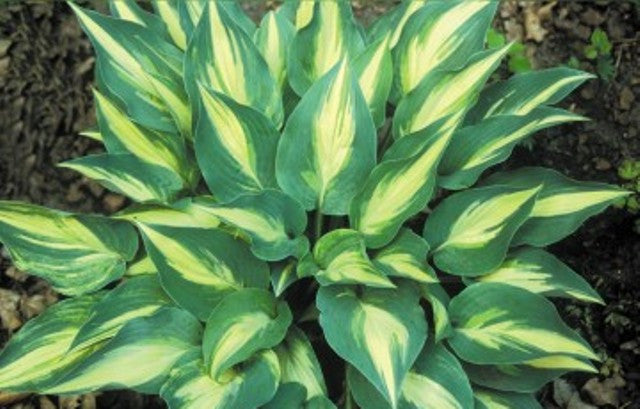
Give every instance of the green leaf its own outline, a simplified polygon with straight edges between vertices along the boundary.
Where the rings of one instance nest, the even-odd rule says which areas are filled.
[[[542,129],[562,123],[576,121],[585,121],[583,117],[561,109],[546,107],[539,107],[524,115],[515,115],[509,114],[492,116],[481,121],[476,124],[457,130],[446,150],[438,169],[439,176],[438,183],[444,188],[457,190],[466,188],[474,184],[485,170],[492,166],[502,162],[508,158],[516,145],[529,135]]]
[[[218,229],[184,228],[155,225],[139,224],[146,248],[158,271],[162,286],[175,302],[204,321],[208,318],[211,311],[226,295],[246,287],[267,288],[269,283],[269,270],[267,265],[253,256],[245,243],[226,232]]]
[[[402,383],[402,389],[400,398],[396,408],[401,409],[462,409],[471,408],[473,404],[473,393],[465,372],[455,356],[448,351],[442,344],[427,343]],[[388,409],[392,407],[385,400],[374,387],[356,370],[349,366],[347,371],[349,385],[356,401],[362,409]]]
[[[132,260],[138,248],[138,240],[134,229],[127,223],[90,215],[76,215],[20,202],[0,201],[0,240],[7,248],[14,264],[17,268],[43,278],[50,282],[55,289],[63,294],[73,296],[97,290],[122,276],[126,268],[126,262]]]
[[[438,281],[436,274],[432,267],[426,262],[429,249],[429,245],[424,239],[407,228],[402,228],[394,240],[388,245],[376,252],[372,261],[376,268],[387,276],[402,277],[424,283],[437,283]]]
[[[442,270],[451,274],[466,276],[477,276],[486,274],[497,268],[503,261],[512,238],[518,228],[525,222],[533,207],[539,187],[520,189],[501,185],[471,189],[456,193],[448,197],[437,206],[425,223],[423,235],[432,248],[433,260],[435,265]]]
[[[343,359],[352,365],[367,378],[394,408],[400,396],[402,382],[421,351],[427,336],[427,324],[424,318],[424,314],[419,304],[419,296],[412,286],[399,285],[397,289],[379,289],[338,286],[321,287],[318,293],[316,302],[321,313],[319,320],[327,341],[333,350]]]
[[[386,106],[393,80],[393,67],[391,55],[387,39],[382,39],[367,46],[353,61],[353,67],[354,71],[358,76],[358,81],[360,88],[367,103],[377,129],[384,123],[386,116]]]
[[[479,282],[494,282],[503,283],[519,287],[531,292],[553,297],[572,298],[586,302],[605,303],[592,287],[579,275],[553,255],[541,249],[528,247],[517,249],[510,253],[500,267],[487,275],[475,278]]]
[[[498,283],[478,283],[468,287],[451,300],[449,307],[450,318],[454,328],[454,333],[447,341],[461,359],[476,364],[516,364],[540,358],[562,355],[583,359],[598,359],[586,342],[575,332],[562,322],[553,304],[541,296],[510,285]]]
[[[72,169],[98,182],[110,190],[125,195],[137,202],[154,202],[167,203],[173,200],[183,189],[183,182],[181,178],[170,170],[141,160],[132,154],[122,153],[120,154],[103,154],[86,156],[61,163],[59,166]]]
[[[307,402],[303,409],[337,409],[336,405],[328,398],[324,396],[316,396]]]
[[[290,383],[303,386],[306,393],[305,401],[310,400],[318,396],[323,396],[327,395],[327,389],[320,364],[312,347],[304,332],[294,326],[292,326],[283,342],[274,349],[280,362],[281,374],[281,383],[288,384]]]
[[[266,190],[260,193],[244,195],[229,203],[219,204],[206,197],[201,197],[194,200],[194,208],[213,215],[229,225],[236,227],[249,236],[252,251],[258,258],[269,261],[275,261],[284,259],[289,256],[301,257],[308,252],[309,241],[304,234],[307,224],[306,213],[299,203],[280,191],[274,190]]]
[[[254,34],[253,39],[258,49],[268,65],[271,75],[282,90],[287,83],[287,67],[289,52],[289,47],[295,35],[296,30],[292,23],[280,12],[269,11],[263,18],[259,28]]]
[[[458,124],[467,110],[472,106],[489,76],[498,66],[501,60],[508,50],[508,45],[500,49],[483,51],[471,56],[465,67],[456,71],[434,70],[427,74],[414,89],[401,100],[395,112],[393,120],[393,131],[394,137],[399,138],[416,132],[443,118],[450,117],[442,126],[448,128]],[[467,4],[484,4],[477,1],[464,3]]]
[[[560,377],[570,371],[579,370],[594,373],[598,373],[592,364],[572,357],[562,356],[549,356],[551,357],[534,360],[518,365],[485,365],[463,364],[464,370],[474,384],[498,390],[525,393],[535,393],[547,383]]]
[[[254,409],[268,402],[274,395],[278,387],[280,372],[275,354],[270,349],[259,353],[242,368],[232,373],[222,382],[217,382],[207,375],[200,358],[183,364],[173,370],[168,380],[161,388],[160,394],[167,403],[170,409]]]
[[[529,394],[522,394],[496,391],[480,388],[475,388],[474,390],[475,404],[474,409],[511,409],[515,408],[520,409],[542,409],[542,406],[538,403],[533,395]]]
[[[143,126],[151,129],[173,133],[180,132],[184,135],[189,135],[191,126],[191,116],[187,96],[183,87],[182,68],[183,53],[150,29],[132,22],[109,17],[79,7],[71,2],[67,2],[78,17],[80,24],[91,40],[97,55],[97,81],[101,89],[110,99],[119,101],[126,109],[127,115]]]
[[[603,211],[607,207],[619,199],[631,193],[616,186],[593,182],[582,182],[571,179],[554,170],[537,167],[525,167],[514,171],[497,173],[486,179],[485,184],[494,184],[508,186],[521,189],[526,189],[535,186],[542,186],[528,219],[518,230],[513,239],[512,246],[527,244],[542,247],[558,241],[575,231],[585,220]]]
[[[346,60],[343,60],[309,89],[289,118],[279,143],[276,161],[276,173],[279,184],[285,192],[302,204],[306,210],[319,209],[325,214],[336,215],[343,215],[347,213],[350,201],[359,189],[362,181],[369,173],[375,164],[376,152],[376,131],[365,100],[354,76]],[[329,5],[335,2],[322,2],[315,4]]]
[[[299,280],[297,273],[297,263],[295,259],[289,259],[284,261],[273,263],[271,270],[271,283],[273,291],[276,297],[280,297],[284,291],[294,283]]]
[[[156,15],[164,22],[167,32],[174,44],[182,50],[185,50],[187,46],[187,37],[180,23],[180,17],[178,8],[179,4],[179,0],[150,0]]]
[[[141,275],[127,280],[109,292],[91,308],[91,314],[87,321],[83,323],[69,350],[80,350],[113,338],[125,324],[138,317],[147,317],[152,315],[162,308],[173,304],[160,285],[157,275]]]
[[[281,381],[281,382],[276,393],[271,401],[261,407],[261,409],[301,409],[305,407],[306,395],[306,391],[304,387],[297,383],[285,383]]]
[[[351,203],[349,218],[351,226],[363,234],[368,247],[379,248],[390,242],[406,220],[425,208],[433,193],[435,182],[437,164],[452,135],[452,129],[446,130],[440,128],[442,120],[432,126],[414,134],[405,137],[393,144],[380,163],[372,171]]]
[[[585,72],[565,67],[556,67],[547,69],[528,72],[512,76],[508,80],[495,83],[483,90],[477,103],[465,118],[465,122],[469,124],[476,123],[490,116],[511,114],[516,115],[526,115],[541,105],[552,105],[560,101],[586,80],[594,77],[593,75]]]
[[[490,27],[487,33],[486,42],[487,48],[491,49],[500,48],[506,44],[506,39],[504,35],[498,31]]]
[[[190,314],[177,308],[165,308],[150,317],[135,318],[125,325],[111,341],[85,359],[65,376],[57,381],[55,385],[42,392],[48,394],[78,394],[100,390],[129,388],[142,393],[157,394],[161,386],[167,378],[170,371],[183,356],[196,350],[200,346],[202,331],[200,323]]]
[[[0,354],[0,389],[5,391],[26,392],[33,392],[45,389],[77,362],[81,360],[90,353],[91,349],[80,350],[70,353],[66,353],[80,328],[89,316],[92,306],[101,299],[102,294],[88,295],[62,301],[48,308],[40,315],[27,322],[18,333],[12,336]]]
[[[141,25],[151,30],[163,38],[170,39],[164,22],[157,16],[144,10],[135,0],[109,0],[109,7],[111,14],[115,17],[133,22]]]
[[[590,37],[591,44],[597,49],[599,55],[608,55],[611,53],[612,45],[608,38],[606,32],[600,28],[596,28],[592,33]]]
[[[345,0],[310,2],[299,6],[298,13],[305,13],[308,24],[296,22],[296,26],[299,30],[296,34],[290,46],[288,69],[289,82],[295,92],[301,96],[306,93],[309,88],[341,61],[353,59],[364,47],[364,43],[351,9],[350,3]]]
[[[279,133],[270,120],[254,109],[239,104],[221,94],[211,91],[199,84],[200,108],[195,135],[194,148],[199,166],[210,190],[216,198],[225,202],[233,200],[245,193],[253,193],[276,185],[274,163]]]
[[[437,1],[428,3],[423,7],[414,13],[405,25],[395,50],[395,62],[396,76],[401,91],[404,96],[417,87],[425,77],[436,70],[453,70],[461,68],[467,61],[470,55],[482,50],[486,34],[495,13],[498,3],[494,1]]]
[[[364,237],[356,231],[349,229],[337,229],[326,234],[319,239],[313,250],[313,259],[317,268],[314,276],[321,285],[346,284],[363,284],[371,287],[392,288],[396,286],[371,262],[366,252]]]
[[[205,364],[211,377],[216,380],[221,380],[225,371],[242,362],[247,360],[257,351],[273,347],[280,343],[285,336],[292,320],[292,314],[285,301],[278,301],[269,291],[258,289],[245,289],[228,295],[214,308],[207,320],[204,334],[203,351]]]
[[[283,112],[281,95],[277,84],[269,72],[269,68],[249,35],[234,20],[223,2],[212,2],[206,1],[202,15],[187,49],[185,57],[184,76],[188,93],[192,101],[197,101],[199,83],[205,84],[213,90],[226,95],[240,104],[252,107],[263,114],[279,127],[283,120]],[[187,2],[187,7],[191,7],[194,2]]]
[[[421,292],[423,297],[430,303],[433,315],[435,342],[437,343],[450,336],[452,332],[452,328],[449,316],[448,309],[450,301],[450,297],[444,288],[439,283],[429,283],[431,284],[421,285]]]

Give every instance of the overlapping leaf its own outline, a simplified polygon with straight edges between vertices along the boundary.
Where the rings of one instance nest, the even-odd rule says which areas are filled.
[[[259,28],[254,34],[254,41],[258,49],[268,65],[270,72],[281,90],[287,83],[287,66],[289,54],[289,47],[294,37],[296,31],[294,25],[280,12],[269,11],[263,18]]]
[[[475,388],[474,390],[475,404],[474,409],[510,409],[514,408],[523,409],[542,409],[542,407],[536,400],[532,394],[524,394],[505,392],[501,392],[493,390],[481,388]]]
[[[385,38],[371,44],[366,47],[353,61],[353,68],[358,77],[358,83],[369,108],[376,127],[380,127],[384,123],[386,115],[386,104],[390,93],[393,80],[393,67],[391,55],[389,48],[389,40]]]
[[[388,276],[403,277],[423,283],[436,283],[438,280],[432,267],[427,264],[427,257],[429,250],[429,246],[424,239],[406,228],[403,228],[392,242],[377,252],[372,260],[377,269]]]

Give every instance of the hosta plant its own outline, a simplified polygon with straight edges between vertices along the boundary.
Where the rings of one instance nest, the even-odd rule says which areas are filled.
[[[234,1],[156,0],[152,12],[129,0],[113,0],[110,17],[70,4],[97,53],[95,99],[98,127],[84,134],[104,144],[104,153],[75,159],[62,164],[131,199],[131,204],[115,215],[80,215],[18,202],[0,201],[0,239],[17,267],[45,279],[65,298],[15,333],[0,355],[0,390],[64,395],[119,388],[160,395],[172,409],[333,408],[540,408],[533,395],[543,384],[569,371],[594,371],[598,357],[584,340],[561,320],[549,298],[561,297],[602,304],[600,296],[578,275],[544,248],[573,232],[586,219],[627,193],[613,186],[572,180],[551,169],[525,168],[489,174],[484,171],[505,160],[518,142],[540,129],[585,118],[553,106],[591,75],[568,68],[551,68],[497,80],[492,75],[509,50],[509,45],[486,50],[485,38],[498,4],[493,1],[408,1],[399,4],[367,29],[358,24],[347,1],[287,2],[255,24]]]

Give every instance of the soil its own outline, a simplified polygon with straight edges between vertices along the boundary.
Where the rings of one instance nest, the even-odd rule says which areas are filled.
[[[23,1],[0,5],[0,199],[22,200],[61,209],[86,212],[110,213],[122,208],[124,200],[70,171],[55,167],[56,163],[100,150],[99,145],[77,134],[95,123],[91,96],[94,57],[90,44],[63,2]],[[577,2],[561,1],[540,3],[510,0],[502,3],[495,28],[526,44],[527,55],[536,68],[566,64],[572,56],[578,59],[582,69],[596,73],[596,65],[582,54],[593,28],[599,27],[607,32],[613,45],[614,76],[609,82],[600,78],[591,80],[564,102],[563,106],[589,117],[591,122],[558,127],[536,135],[528,146],[520,146],[502,168],[536,165],[552,167],[576,179],[621,183],[616,168],[627,158],[640,159],[640,23],[638,3],[618,1]],[[581,332],[602,356],[601,373],[597,376],[572,375],[542,391],[541,396],[547,408],[573,407],[640,408],[640,258],[640,237],[634,228],[637,217],[625,209],[612,208],[590,220],[572,236],[553,246],[552,251],[587,279],[605,299],[606,306],[588,306],[567,302],[557,303],[564,318]],[[58,296],[43,281],[14,270],[4,252],[0,253],[0,346],[26,321],[57,300]],[[30,396],[0,407],[16,409],[53,408],[159,408],[164,406],[157,398],[120,391],[67,399]],[[368,21],[385,10],[391,1],[380,0],[373,2],[354,2],[358,17]],[[246,6],[253,16],[259,15],[275,2],[252,2]],[[572,405],[560,398],[563,393],[572,395]]]

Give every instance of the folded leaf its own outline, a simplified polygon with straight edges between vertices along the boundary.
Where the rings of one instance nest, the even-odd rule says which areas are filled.
[[[280,297],[288,287],[298,280],[299,278],[297,274],[297,263],[295,259],[289,259],[284,261],[273,263],[271,270],[271,283],[273,291],[276,297]]]
[[[266,190],[260,193],[244,195],[229,203],[219,204],[206,197],[201,197],[194,200],[193,208],[215,216],[225,223],[238,228],[249,236],[252,251],[258,258],[269,261],[282,260],[289,256],[300,257],[307,253],[309,244],[304,232],[307,224],[306,213],[299,203],[280,191],[274,190]]]
[[[594,289],[579,275],[553,255],[541,249],[528,247],[522,247],[510,253],[498,269],[484,276],[475,278],[475,281],[504,283],[522,288],[531,292],[553,297],[559,297],[572,298],[586,302],[605,303]]]
[[[438,162],[452,135],[452,129],[440,129],[441,120],[437,123],[415,134],[407,136],[396,142],[384,156],[382,162],[375,167],[351,203],[349,217],[351,226],[364,235],[368,247],[377,248],[383,246],[391,241],[405,221],[425,208],[433,193]]]
[[[306,393],[304,401],[310,400],[318,396],[327,396],[327,389],[320,364],[312,347],[304,332],[294,326],[292,326],[283,342],[275,348],[280,363],[282,383],[301,385],[304,389]]]
[[[400,101],[394,115],[393,122],[393,131],[396,138],[402,137],[425,128],[440,119],[449,117],[449,120],[442,126],[447,127],[458,124],[467,109],[471,106],[490,75],[497,67],[509,48],[509,45],[497,49],[484,51],[474,54],[469,60],[464,68],[456,71],[445,71],[435,70],[426,75],[414,89]],[[464,3],[468,4],[483,3],[476,1]]]
[[[33,392],[45,389],[77,362],[91,353],[91,349],[79,350],[72,353],[66,353],[80,328],[89,316],[92,306],[101,299],[103,294],[86,295],[62,301],[48,308],[40,315],[27,322],[18,333],[12,336],[0,354],[0,389],[5,391],[26,392]]]
[[[120,154],[103,154],[86,156],[61,163],[59,166],[72,169],[98,182],[110,190],[125,195],[137,202],[154,202],[167,203],[172,201],[183,189],[183,182],[181,178],[169,169],[143,161],[131,154],[122,153]]]
[[[471,1],[464,1],[430,2],[413,14],[404,27],[395,50],[395,64],[397,79],[402,93],[406,95],[415,88],[430,73],[436,69],[449,70],[461,68],[466,62],[469,56],[483,49],[485,36],[493,18],[498,2],[481,0]]]
[[[315,277],[321,285],[346,284],[360,284],[372,287],[391,288],[396,287],[371,261],[366,252],[365,242],[363,236],[355,230],[345,229],[338,229],[326,234],[318,240],[313,250],[313,259],[317,268]]]
[[[278,387],[280,372],[275,354],[269,349],[258,354],[240,370],[232,374],[223,382],[218,383],[207,375],[200,358],[183,364],[173,370],[168,380],[161,388],[160,394],[167,403],[170,409],[254,409],[268,402],[274,395]]]
[[[421,351],[427,336],[427,326],[417,293],[414,288],[406,285],[399,285],[397,289],[377,289],[342,286],[321,287],[317,295],[317,305],[321,313],[319,321],[327,341],[333,350],[343,359],[352,365],[367,378],[394,408],[401,395],[401,384]]]
[[[345,0],[333,0],[331,1],[304,2],[299,6],[296,24],[299,30],[291,43],[288,66],[288,77],[293,90],[300,96],[304,95],[311,86],[328,72],[337,64],[345,59],[350,60],[364,48],[364,43],[351,9],[350,3]],[[299,18],[310,22],[308,24],[298,21]],[[302,13],[306,14],[306,17],[302,17]]]
[[[207,320],[202,348],[204,356],[205,365],[211,377],[216,380],[221,380],[225,371],[240,363],[247,360],[258,351],[276,346],[283,340],[292,321],[292,314],[285,301],[278,301],[269,291],[258,289],[246,289],[226,296],[213,310]]]
[[[79,7],[68,1],[69,6],[74,10],[82,27],[89,37],[97,54],[97,73],[100,89],[112,99],[118,100],[125,106],[128,115],[144,127],[166,132],[180,132],[186,136],[190,131],[191,119],[189,105],[182,81],[182,62],[183,56],[179,49],[164,40],[151,29],[129,21],[112,18]]]
[[[88,320],[84,322],[74,339],[70,349],[77,351],[113,338],[122,327],[133,319],[140,317],[149,317],[163,307],[171,306],[173,304],[161,287],[157,275],[143,275],[138,277],[130,278],[108,293],[91,308],[91,314]]]
[[[474,409],[511,409],[515,408],[522,409],[542,409],[542,407],[536,400],[532,394],[523,394],[504,392],[500,392],[488,389],[478,388],[474,388],[475,404]]]
[[[465,372],[455,356],[448,351],[444,345],[428,343],[424,348],[402,383],[402,389],[399,401],[396,408],[401,409],[460,409],[473,408],[473,393]],[[362,409],[389,409],[393,406],[388,404],[374,387],[356,370],[349,366],[347,371],[349,385],[356,401]]]
[[[522,188],[542,185],[534,206],[529,217],[516,233],[512,242],[513,246],[527,244],[542,247],[558,241],[575,231],[588,218],[599,213],[614,202],[630,193],[618,187],[601,183],[576,181],[565,176],[554,170],[536,167],[524,167],[511,172],[496,173],[487,179],[483,184],[497,184]]]
[[[177,308],[165,308],[150,317],[135,318],[125,325],[111,341],[85,359],[51,387],[42,392],[48,394],[78,394],[100,390],[129,388],[142,393],[157,394],[161,386],[167,378],[170,371],[183,356],[199,348],[202,334],[201,324],[190,314]]]
[[[466,190],[453,194],[439,204],[425,223],[423,235],[431,247],[435,265],[442,270],[451,274],[466,276],[477,276],[486,274],[497,268],[505,258],[511,240],[516,231],[526,220],[533,207],[539,187],[535,187],[524,190],[505,186],[493,186]]]
[[[186,34],[182,28],[180,22],[180,17],[178,8],[179,4],[179,0],[151,0],[151,3],[157,16],[164,22],[166,29],[174,44],[182,50],[185,50],[187,45],[187,39]]]
[[[464,369],[473,383],[490,388],[509,392],[530,393],[535,393],[549,382],[562,376],[568,372],[579,370],[594,373],[598,373],[592,364],[572,357],[562,356],[551,356],[551,357],[534,360],[518,365],[484,365],[464,364]]]
[[[552,68],[518,74],[513,76],[507,80],[490,85],[482,92],[477,103],[464,120],[468,123],[475,123],[490,116],[510,114],[515,115],[526,115],[537,107],[544,105],[552,105],[560,101],[585,81],[596,76],[589,73],[565,67]]]
[[[325,214],[342,215],[347,213],[349,203],[360,187],[361,182],[369,173],[375,164],[376,150],[376,131],[365,100],[347,61],[343,60],[310,88],[289,118],[279,143],[276,161],[276,173],[279,184],[283,190],[303,205],[306,210],[319,209]],[[315,4],[333,4],[337,7],[333,2],[328,1]]]
[[[219,229],[205,229],[189,227],[183,228],[166,226],[139,224],[147,251],[158,270],[162,286],[175,302],[204,321],[208,318],[213,308],[228,294],[246,287],[267,288],[269,283],[269,270],[267,265],[253,256],[245,243],[226,232]]]
[[[450,301],[450,297],[444,288],[439,283],[421,284],[421,292],[423,297],[430,303],[433,315],[435,342],[438,343],[443,339],[450,336],[452,332],[452,328],[449,316],[448,309]]]
[[[388,276],[403,277],[423,283],[434,283],[438,282],[435,271],[426,261],[429,250],[429,245],[424,239],[406,228],[403,228],[392,242],[376,253],[373,259],[373,263],[377,269]]]
[[[133,22],[141,25],[151,30],[156,34],[162,37],[169,39],[168,33],[164,22],[156,15],[148,12],[138,5],[138,3],[134,0],[109,0],[109,7],[111,14],[115,17]]]
[[[97,290],[122,276],[126,268],[126,262],[132,260],[138,248],[138,239],[134,229],[127,223],[97,216],[77,215],[19,202],[0,201],[0,241],[4,243],[16,267],[49,281],[56,290],[64,294],[73,296]]]
[[[499,115],[490,117],[475,124],[456,131],[445,153],[438,170],[440,175],[438,181],[439,185],[448,189],[464,189],[474,184],[486,169],[507,159],[516,145],[529,135],[540,130],[566,122],[583,121],[583,117],[561,109],[545,107],[539,107],[524,115]]]
[[[516,364],[540,358],[546,358],[557,355],[565,355],[582,359],[598,359],[586,342],[575,332],[562,322],[553,304],[541,296],[513,286],[497,283],[477,283],[467,288],[451,300],[449,307],[450,318],[454,328],[453,334],[447,341],[461,359],[476,364]]]
[[[260,408],[263,409],[302,409],[305,407],[306,393],[305,387],[297,383],[284,383],[281,381],[276,393],[270,402]]]
[[[280,12],[269,11],[263,18],[260,25],[253,38],[258,49],[268,65],[271,75],[276,81],[281,90],[286,85],[287,73],[287,67],[289,52],[289,47],[295,35],[295,28],[291,22]]]
[[[405,26],[410,17],[427,3],[426,0],[404,0],[390,11],[377,19],[368,29],[368,36],[370,44],[382,38],[387,38],[389,42],[389,48],[392,49],[396,47]]]
[[[275,125],[279,127],[283,120],[283,113],[281,95],[277,84],[270,74],[268,66],[250,37],[233,19],[225,2],[212,2],[206,1],[202,15],[187,49],[185,59],[184,76],[188,93],[192,101],[196,101],[198,94],[198,83],[205,84],[213,90],[226,95],[240,104],[252,107],[272,120]],[[187,7],[199,2],[187,2]]]
[[[389,40],[385,38],[371,44],[364,49],[353,61],[353,68],[358,77],[358,82],[364,97],[368,105],[376,127],[378,128],[384,123],[386,115],[386,105],[392,85],[393,77],[393,68],[391,54],[389,50]]]

